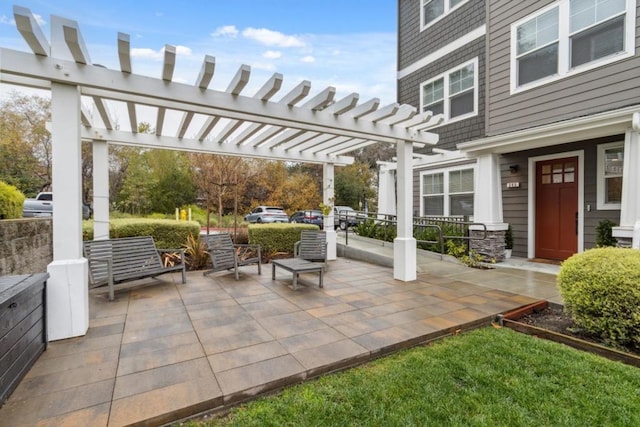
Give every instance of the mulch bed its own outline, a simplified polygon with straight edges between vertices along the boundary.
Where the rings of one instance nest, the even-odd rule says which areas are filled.
[[[600,338],[587,333],[576,326],[574,322],[570,316],[564,312],[562,308],[550,306],[540,310],[536,310],[515,320],[520,323],[555,332],[561,334],[606,347],[612,346]],[[616,346],[615,350],[629,353],[640,358],[640,349],[629,347],[620,348]]]

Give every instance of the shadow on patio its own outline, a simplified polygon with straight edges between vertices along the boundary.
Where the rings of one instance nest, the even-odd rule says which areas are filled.
[[[232,273],[218,273],[204,278],[201,272],[191,272],[185,285],[180,283],[179,274],[149,283],[154,285],[116,294],[116,302],[108,302],[106,295],[90,295],[90,327],[86,336],[50,343],[47,349],[0,410],[0,419],[12,425],[90,425],[95,426],[158,425],[248,399],[258,394],[375,358],[381,355],[489,322],[497,314],[534,302],[536,298],[491,288],[490,282],[519,281],[511,272],[472,270],[458,265],[434,261],[434,271],[419,274],[417,281],[409,283],[393,280],[392,269],[343,258],[330,262],[323,289],[317,287],[317,274],[302,275],[299,291],[290,290],[291,274],[277,269],[277,280],[271,280],[271,265],[265,265],[264,274],[258,277],[255,267],[244,267],[240,281],[235,281]],[[554,286],[555,278],[549,277],[549,286]]]

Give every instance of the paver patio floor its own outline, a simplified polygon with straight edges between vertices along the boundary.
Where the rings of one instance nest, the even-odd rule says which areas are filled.
[[[291,274],[278,269],[276,280],[271,280],[269,265],[259,277],[255,267],[243,267],[239,282],[226,272],[203,277],[201,272],[189,272],[186,284],[181,284],[179,274],[146,281],[151,285],[117,293],[115,302],[109,302],[106,295],[90,295],[90,327],[86,336],[52,342],[0,410],[0,425],[87,426],[158,425],[245,400],[258,394],[369,360],[376,357],[490,321],[495,315],[537,301],[537,297],[504,290],[510,281],[515,290],[534,285],[542,293],[555,289],[555,276],[538,273],[534,280],[514,270],[471,270],[462,266],[434,261],[434,270],[418,274],[418,280],[409,283],[393,280],[392,269],[343,258],[330,262],[322,290],[317,285],[317,274],[302,275],[298,291],[290,290]]]

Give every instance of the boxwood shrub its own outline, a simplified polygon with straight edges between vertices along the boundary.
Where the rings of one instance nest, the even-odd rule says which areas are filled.
[[[132,218],[127,219],[110,219],[110,238],[115,238],[139,236],[152,236],[158,248],[168,249],[181,248],[185,246],[190,235],[195,236],[199,236],[200,230],[200,225],[194,221],[180,221],[164,219]],[[83,240],[93,240],[93,221],[83,221]]]
[[[563,263],[558,278],[558,285],[565,303],[565,307],[571,314],[576,324],[585,330],[615,345],[640,348],[640,250],[606,247],[592,249],[572,256]]]
[[[301,230],[305,229],[318,230],[317,226],[310,224],[279,224],[249,224],[248,229],[249,244],[260,244],[263,258],[267,260],[279,255],[292,255],[294,243],[300,240]]]

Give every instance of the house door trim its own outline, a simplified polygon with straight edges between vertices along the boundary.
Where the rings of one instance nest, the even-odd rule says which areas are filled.
[[[535,243],[536,196],[536,163],[540,161],[544,161],[563,158],[574,157],[578,157],[578,204],[577,208],[578,214],[578,232],[577,251],[579,253],[584,251],[584,150],[578,150],[574,151],[562,152],[552,154],[532,157],[528,157],[528,239],[527,258],[535,258]]]

